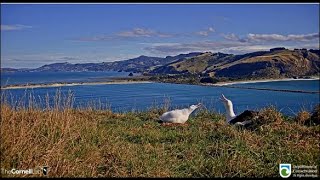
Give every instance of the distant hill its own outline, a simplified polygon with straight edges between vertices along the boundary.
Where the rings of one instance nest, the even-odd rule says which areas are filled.
[[[164,58],[157,57],[141,56],[132,59],[121,61],[112,62],[107,65],[107,69],[109,70],[113,70],[131,72],[140,72],[140,73],[144,72],[149,71],[157,67],[176,61],[180,59],[192,57],[202,54],[198,52],[192,52],[194,53],[184,54],[180,54],[176,56],[168,56]]]
[[[268,51],[262,51],[238,55],[219,53],[215,53],[207,52],[191,58],[170,63],[164,66],[159,67],[151,71],[150,73],[155,74],[198,74],[219,77],[238,77],[236,78],[259,77],[274,78],[310,75],[314,75],[320,72],[319,50],[312,50],[300,49],[290,50],[283,48],[275,48]]]
[[[287,77],[302,76],[319,75],[320,69],[319,50],[296,49],[290,50],[281,47],[271,49],[268,51],[261,51],[239,55],[221,53],[203,52],[196,52],[185,54],[180,54],[176,56],[158,57],[140,56],[136,58],[121,61],[97,63],[85,63],[81,64],[61,63],[48,64],[34,69],[25,69],[3,68],[0,70],[3,72],[15,72],[20,71],[29,72],[56,71],[111,71],[122,71],[138,73],[144,73],[153,75],[162,74],[194,74],[204,76],[238,78],[272,78]]]
[[[18,71],[18,69],[12,68],[1,68],[1,72],[14,72]]]
[[[31,69],[27,68],[23,68],[19,69],[15,68],[1,68],[1,72],[27,72]]]
[[[111,62],[95,63],[72,64],[67,62],[61,63],[55,63],[42,66],[38,68],[25,70],[26,69],[3,68],[2,67],[1,71],[6,72],[16,72],[20,71],[39,72],[43,72],[47,71],[54,72],[60,71],[64,72],[99,71],[108,71],[112,70],[115,71],[138,72],[138,73],[147,72],[157,67],[185,58],[194,57],[202,53],[198,52],[194,52],[192,53],[184,54],[180,54],[176,56],[168,56],[164,58],[159,57],[139,56],[139,57],[127,60]]]

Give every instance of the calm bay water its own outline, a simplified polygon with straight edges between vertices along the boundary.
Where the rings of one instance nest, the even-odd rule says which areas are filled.
[[[32,92],[35,97],[44,97],[47,93],[53,97],[59,88],[64,95],[70,90],[74,94],[75,100],[75,107],[85,106],[90,102],[101,102],[103,108],[110,107],[113,111],[122,112],[137,110],[146,110],[152,107],[162,107],[165,103],[169,101],[170,109],[186,107],[192,104],[202,102],[208,110],[212,110],[223,113],[224,108],[218,97],[223,93],[228,98],[233,101],[235,113],[238,114],[247,109],[257,110],[271,105],[275,106],[278,110],[287,115],[292,116],[302,109],[311,111],[314,106],[319,103],[319,94],[314,94],[270,91],[246,89],[238,89],[223,87],[189,85],[161,83],[142,83],[138,84],[119,84],[97,85],[87,85],[47,88],[19,89],[5,90],[5,92],[10,94],[17,99],[21,98],[26,93]],[[264,87],[282,89],[309,90],[319,91],[319,80],[309,80],[307,81],[293,81],[275,82],[248,84],[241,84],[241,86],[254,87]],[[78,80],[88,79],[88,76],[84,77],[78,77]],[[55,76],[59,77],[64,75],[56,73]],[[116,76],[122,73],[116,74]]]
[[[295,80],[293,81],[284,81],[266,82],[252,83],[236,84],[236,86],[245,87],[266,88],[275,89],[300,90],[309,91],[319,91],[320,83],[320,81],[318,80]]]
[[[6,85],[15,85],[19,84],[36,83],[44,83],[65,82],[86,82],[95,81],[93,82],[102,81],[106,81],[106,78],[115,77],[127,77],[129,73],[127,72],[105,71],[107,72],[14,72],[16,73],[1,72],[1,86]],[[133,74],[136,75],[138,74]]]

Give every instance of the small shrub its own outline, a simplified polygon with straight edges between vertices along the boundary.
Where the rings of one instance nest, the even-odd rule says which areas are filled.
[[[306,121],[305,125],[319,125],[320,123],[320,104],[318,104],[314,109],[312,114],[309,120]]]
[[[278,111],[277,111],[275,107],[269,107],[264,109],[259,112],[259,118],[256,120],[257,124],[267,124],[275,122],[278,123],[282,122],[283,120],[282,114]]]
[[[309,120],[311,115],[310,114],[309,112],[305,111],[301,111],[301,113],[300,111],[296,117],[295,116],[295,121],[300,124],[304,124]]]

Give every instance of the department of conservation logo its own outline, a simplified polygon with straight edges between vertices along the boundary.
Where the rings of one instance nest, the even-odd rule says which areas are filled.
[[[284,178],[288,178],[291,174],[291,164],[280,164],[279,167],[279,172],[281,177]]]

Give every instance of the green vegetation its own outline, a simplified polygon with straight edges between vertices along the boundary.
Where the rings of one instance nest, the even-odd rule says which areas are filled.
[[[210,83],[214,84],[218,82],[218,79],[216,78],[209,77],[205,77],[200,79],[200,83]]]
[[[197,85],[206,84],[212,84],[230,82],[245,81],[264,80],[277,79],[281,79],[280,77],[276,78],[274,75],[274,78],[249,77],[211,77],[207,74],[198,74],[184,73],[182,74],[159,74],[155,75],[145,74],[141,76],[127,77],[120,77],[112,78],[114,82],[121,81],[145,81],[160,82],[165,83],[186,84],[192,84]],[[318,78],[318,76],[300,76],[298,77],[294,76],[294,79],[300,78],[301,79],[305,79]],[[268,69],[265,69],[267,70],[261,71],[261,73],[265,73]],[[268,72],[266,73],[271,73],[272,72]]]
[[[1,103],[1,168],[8,169],[27,169],[44,165],[48,166],[48,177],[279,177],[279,163],[290,163],[294,165],[319,165],[320,126],[307,126],[295,117],[285,117],[271,106],[260,110],[258,125],[250,129],[241,129],[226,124],[224,115],[203,109],[199,111],[188,120],[188,126],[164,127],[157,123],[158,117],[167,110],[168,106],[161,108],[152,108],[145,112],[114,113],[109,110],[102,110],[93,106],[75,109],[71,108],[73,103],[72,95],[60,96],[58,92],[51,105],[48,97],[44,101],[47,105],[45,109],[40,109],[30,96],[29,107],[21,105],[14,108],[9,106],[10,97],[2,96]],[[2,174],[3,177],[39,177],[39,175],[14,175]]]

